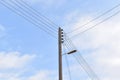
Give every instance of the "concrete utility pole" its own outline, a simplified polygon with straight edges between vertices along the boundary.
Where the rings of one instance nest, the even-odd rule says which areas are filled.
[[[62,30],[59,26],[58,33],[58,48],[59,52],[58,50],[59,56],[58,58],[59,62],[58,60],[59,64],[58,66],[59,68],[59,80],[63,80],[62,73],[62,43],[64,42],[63,39],[63,28]]]

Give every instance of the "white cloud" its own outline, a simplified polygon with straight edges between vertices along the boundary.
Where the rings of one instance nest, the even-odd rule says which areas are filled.
[[[23,54],[19,52],[15,51],[17,52],[0,52],[0,80],[26,80],[24,76],[21,76],[25,73],[23,72],[27,72],[29,68],[29,66],[28,66],[31,61],[35,59],[34,58],[37,56],[28,54]]]
[[[102,80],[119,80],[120,78],[119,74],[120,74],[120,43],[120,35],[119,37],[120,31],[120,22],[119,24],[120,19],[120,15],[116,15],[116,16],[100,25],[93,29],[92,29],[81,35],[76,36],[76,38],[74,38],[74,42],[78,49],[79,49],[84,52],[85,51],[88,53],[86,54],[83,53],[83,55],[88,61],[91,65],[90,65],[95,71]],[[87,22],[93,17],[87,17],[79,18],[79,17],[75,19],[77,19],[77,23],[71,23],[71,29],[73,30],[77,27],[73,25],[81,25],[85,23],[83,22]],[[80,29],[73,33],[73,35],[79,32],[83,31],[87,28],[88,28],[92,25],[96,24],[99,20],[98,20],[94,22],[93,22],[84,28]],[[83,19],[85,20],[82,20]]]
[[[23,54],[19,52],[0,52],[0,72],[1,70],[0,75],[0,80],[40,80],[38,79],[45,80],[56,80],[56,73],[54,71],[50,70],[43,70],[35,71],[31,70],[30,72],[32,73],[31,75],[27,76],[22,76],[24,75],[28,75],[23,73],[26,72],[24,73],[29,72],[27,69],[30,67],[28,66],[30,61],[34,59],[36,56],[34,55]]]
[[[29,63],[29,61],[31,61],[34,57],[35,59],[35,55],[33,55],[23,54],[23,55],[19,52],[0,52],[0,69],[5,69],[14,68],[12,69],[16,68],[20,68],[23,67]]]
[[[0,73],[0,79],[3,80],[21,80],[19,77],[18,79],[15,73],[14,74],[12,73]]]
[[[38,79],[45,80],[55,80],[51,77],[53,73],[52,71],[48,71],[44,70],[46,71],[40,71],[38,72],[34,75],[28,78],[27,80],[40,80]]]

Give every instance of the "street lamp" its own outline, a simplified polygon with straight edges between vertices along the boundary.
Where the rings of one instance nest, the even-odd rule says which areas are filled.
[[[67,53],[68,54],[72,54],[76,52],[77,52],[77,50],[73,50]]]

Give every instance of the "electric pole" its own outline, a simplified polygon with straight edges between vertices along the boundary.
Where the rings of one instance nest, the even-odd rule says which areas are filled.
[[[59,65],[58,64],[59,70],[58,69],[59,72],[59,80],[63,80],[62,73],[62,43],[64,42],[63,39],[63,28],[62,30],[59,26],[58,33],[58,54],[59,52],[58,56],[59,55],[58,59]]]

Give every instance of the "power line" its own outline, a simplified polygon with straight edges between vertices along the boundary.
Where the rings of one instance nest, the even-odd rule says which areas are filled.
[[[38,28],[42,29],[44,31],[53,37],[56,38],[56,37],[47,30],[39,26],[42,26],[46,27],[44,25],[40,24],[39,24],[34,20],[31,18],[29,18],[31,17],[27,15],[19,10],[19,11],[18,13],[18,9],[14,7],[15,6],[8,4],[10,3],[6,3],[5,1],[0,1],[1,4],[13,12],[22,17],[29,22],[34,25]],[[17,10],[17,11],[16,12],[16,10]],[[22,13],[22,14],[21,15],[21,13]],[[24,14],[24,15],[23,16],[23,14]]]
[[[32,13],[30,14],[33,14],[36,18],[36,19],[40,20],[43,24],[50,25],[53,27],[49,27],[52,29],[56,31],[57,31],[58,27],[57,29],[58,26],[57,26],[45,17],[42,16],[44,15],[42,15],[36,11],[35,10],[34,8],[30,7],[30,5],[28,5],[24,2],[21,0],[20,1],[20,2],[17,0],[14,1],[18,3],[16,4],[22,5],[20,6],[27,9],[25,10],[29,10],[28,11]],[[46,23],[45,24],[45,22],[46,22]]]
[[[69,76],[70,80],[72,80],[71,75],[71,73],[68,60],[67,55],[65,55],[66,62],[68,69]]]
[[[73,56],[79,64],[85,71],[89,77],[93,80],[93,76],[92,78],[91,75],[88,71],[89,70],[86,70],[85,66],[82,64],[81,63],[77,57],[78,56],[73,55]]]
[[[38,15],[40,17],[41,17],[46,20],[54,26],[56,26],[58,29],[59,26],[55,23],[45,16],[43,15],[35,9],[28,4],[23,0],[20,0],[22,3],[35,12],[37,16]]]
[[[40,24],[32,18],[29,17],[32,17],[25,14],[25,13],[20,10],[19,10],[14,6],[7,3],[7,5],[5,1],[0,2],[6,7],[12,11],[16,13],[20,16],[21,16],[28,21],[33,24],[37,27],[39,28],[52,35],[50,32],[47,32],[49,31],[45,29],[40,27],[40,25],[46,27],[44,25]],[[17,11],[16,12],[16,10],[17,10]],[[17,12],[18,11],[20,12]],[[21,15],[21,13],[22,13],[22,14]],[[25,15],[22,15],[23,14]]]
[[[73,57],[75,57],[76,60],[77,60],[78,63],[82,66],[83,69],[84,69],[90,78],[93,78],[90,76],[90,72],[88,70],[86,70],[85,65],[83,65],[79,62],[79,59],[77,59],[77,57],[74,54]],[[69,45],[71,45],[73,48],[75,48],[75,46],[73,46],[72,42],[70,41],[70,39],[66,41],[69,43]],[[81,62],[84,63],[83,60]],[[80,59],[81,60],[81,58]],[[67,37],[67,36],[66,36]],[[67,39],[68,39],[68,38]],[[82,58],[83,59],[83,58]]]
[[[20,16],[21,16],[31,23],[33,24],[46,32],[50,35],[50,33],[48,32],[48,30],[45,29],[40,27],[40,24],[36,20],[34,20],[35,17],[31,16],[30,17],[27,14],[30,14],[28,13],[26,14],[26,13],[23,12],[21,10],[22,10],[26,12],[23,8],[20,7],[19,5],[16,4],[13,2],[13,4],[17,5],[18,8],[20,8],[21,10],[17,10],[17,8],[16,8],[11,5],[5,2],[5,1],[1,1],[1,4],[3,4],[6,7]],[[17,11],[19,11],[18,13]],[[23,13],[21,14],[21,13]],[[22,15],[22,14],[24,14]],[[52,34],[51,34],[53,36]],[[16,10],[17,10],[17,11]],[[20,13],[19,12],[20,12]],[[37,23],[37,24],[36,24]],[[47,28],[47,27],[46,27]],[[50,30],[49,30],[50,31]]]
[[[91,72],[89,67],[88,67],[83,63],[86,63],[79,60],[81,58],[79,58],[75,55],[73,53],[73,56],[79,64],[84,70],[91,79],[92,80],[100,80],[96,77],[95,72],[94,74],[92,70]]]
[[[89,77],[93,80],[99,80],[99,79],[95,72],[94,72],[86,61],[80,53],[81,52],[77,51],[79,54],[80,55],[73,54],[73,56],[81,66],[85,71]],[[67,43],[69,40],[69,46],[70,44],[73,48],[77,49],[76,48],[73,44],[71,40],[68,38],[66,39],[68,39]],[[67,48],[69,47],[67,46],[66,46]]]
[[[69,45],[68,46],[72,48],[70,49],[74,49],[73,50],[77,48],[73,45],[73,44],[71,40],[64,31],[65,38],[65,42]]]
[[[92,75],[94,75],[93,72],[92,73],[90,69],[89,71],[90,67],[89,69],[85,64],[87,62],[84,62],[83,58],[84,60],[83,56],[81,61],[81,58],[79,58],[75,55],[73,53],[73,56],[79,64],[84,70],[87,74],[90,79],[94,80],[96,77]],[[68,48],[67,45],[66,47]],[[66,55],[66,54],[65,53],[65,55]],[[97,80],[98,80],[98,79],[97,78]]]
[[[115,9],[120,6],[120,3],[118,4],[112,8],[108,10],[102,14],[93,19],[79,27],[75,29],[74,30],[67,33],[68,34],[72,33],[78,30],[83,27],[96,20],[107,14]]]
[[[70,50],[74,49],[72,45],[70,45],[68,38],[65,32],[64,33],[64,37],[65,41],[64,39],[64,44],[66,44],[69,50]]]
[[[89,73],[88,75],[93,78],[96,78],[97,80],[99,80],[98,76],[96,74],[91,68],[87,62],[86,61],[83,57],[79,51],[77,51],[80,54],[77,56],[79,59],[78,60],[80,60],[82,63],[83,66],[82,67],[83,67],[83,69],[85,69],[86,72]],[[68,37],[69,44],[73,46],[74,49],[76,49],[76,48],[70,38]],[[75,55],[75,54],[74,54]],[[86,67],[86,68],[85,68]],[[89,74],[90,74],[90,75]]]
[[[85,59],[83,57],[79,51],[78,50],[78,55],[77,56],[81,62],[83,62],[83,64],[86,68],[87,71],[88,69],[88,71],[92,78],[93,77],[95,79],[99,80],[98,76],[96,74],[91,67],[87,64],[85,63],[87,63]],[[82,60],[80,60],[80,59],[81,59]]]
[[[74,35],[75,36],[70,37],[72,38],[76,36],[80,35],[88,31],[101,24],[115,16],[120,13],[120,10],[118,11],[112,15],[106,18],[93,26],[92,26],[89,28],[79,33]]]
[[[13,1],[11,0],[12,4],[13,4],[26,13],[37,21],[36,22],[38,22],[38,23],[41,22],[43,25],[48,26],[46,27],[45,27],[54,33],[54,31],[55,29],[49,25],[45,23],[46,22],[37,17],[39,17],[33,14],[33,13],[29,13],[30,12],[29,9],[28,9],[22,5],[22,4],[18,3],[18,1]],[[49,27],[49,28],[47,28],[47,27]],[[58,31],[56,30],[56,32]],[[16,2],[17,2],[17,3]],[[26,9],[25,9],[26,8]],[[49,28],[50,28],[50,29]]]
[[[69,76],[69,80],[72,80],[72,77],[71,77],[71,71],[70,71],[69,61],[68,60],[67,54],[65,54],[65,61],[66,61],[67,69],[68,69],[68,76]],[[63,48],[64,48],[64,53],[66,53],[66,49],[67,48],[65,44],[63,44]],[[66,48],[65,47],[66,47]]]

